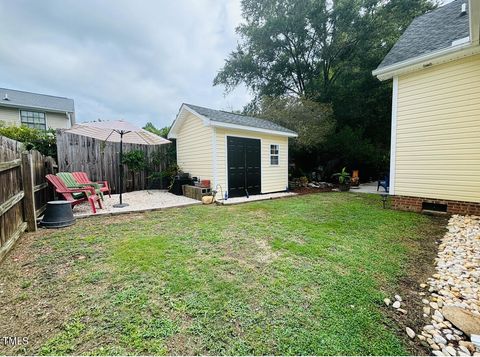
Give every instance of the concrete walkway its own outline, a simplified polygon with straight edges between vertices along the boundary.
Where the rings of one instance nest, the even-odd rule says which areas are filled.
[[[297,195],[296,193],[290,192],[281,192],[277,193],[264,194],[256,195],[252,195],[247,198],[248,197],[240,197],[230,198],[226,200],[218,200],[216,201],[220,204],[226,205],[230,205],[258,201],[274,199],[288,197]]]
[[[361,183],[359,187],[351,187],[350,191],[353,192],[365,193],[380,194],[384,194],[385,192],[384,188],[382,187],[381,186],[377,192],[377,183],[376,181],[374,182],[366,183],[362,184]]]

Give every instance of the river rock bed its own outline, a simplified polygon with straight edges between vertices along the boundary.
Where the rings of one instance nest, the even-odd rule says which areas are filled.
[[[436,273],[429,278],[427,284],[420,284],[422,301],[424,305],[423,312],[425,318],[431,320],[421,331],[416,333],[416,337],[425,343],[431,348],[432,354],[440,356],[480,356],[480,348],[470,341],[471,334],[480,334],[480,217],[454,215],[450,219],[447,227],[448,231],[443,238],[439,246],[438,255],[436,259]],[[413,339],[411,331],[407,331],[408,335]]]

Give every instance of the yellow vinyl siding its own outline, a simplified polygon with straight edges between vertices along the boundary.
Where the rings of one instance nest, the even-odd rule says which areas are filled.
[[[189,173],[193,176],[200,177],[200,179],[209,179],[213,181],[212,148],[212,141],[213,131],[211,127],[204,126],[202,120],[194,115],[190,113],[179,130],[178,136],[176,141],[177,151],[177,162],[180,168],[185,172]]]
[[[394,189],[396,195],[400,195],[465,201],[480,202],[480,56],[478,55],[433,67],[398,78],[398,85],[395,174]]]
[[[224,191],[228,189],[227,167],[226,140],[226,136],[235,136],[252,138],[261,140],[261,193],[267,193],[272,192],[285,191],[288,184],[288,138],[276,135],[266,134],[243,130],[238,130],[222,128],[215,128],[216,137],[217,171],[217,181],[222,187]],[[270,165],[270,144],[275,144],[279,145],[279,165]]]

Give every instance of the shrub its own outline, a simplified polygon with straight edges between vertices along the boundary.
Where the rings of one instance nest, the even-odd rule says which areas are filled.
[[[48,129],[47,131],[43,131],[25,126],[8,125],[0,120],[0,135],[24,143],[25,149],[29,150],[33,149],[37,150],[43,154],[57,159],[56,133],[54,129]]]

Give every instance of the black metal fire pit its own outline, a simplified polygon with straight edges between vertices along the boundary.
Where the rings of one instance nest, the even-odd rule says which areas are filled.
[[[60,200],[58,201],[48,201],[46,209],[42,221],[41,220],[40,225],[46,228],[61,228],[69,226],[74,224],[76,220],[75,221],[70,201]]]

